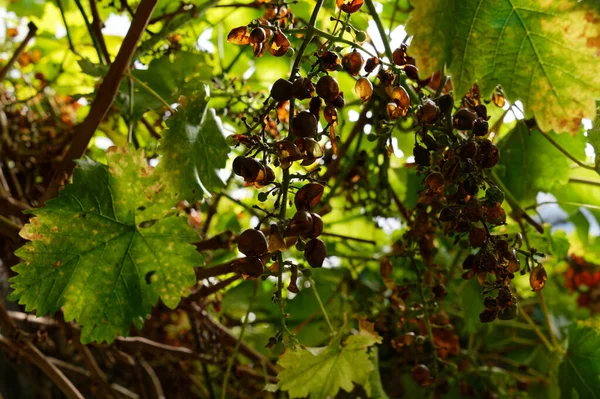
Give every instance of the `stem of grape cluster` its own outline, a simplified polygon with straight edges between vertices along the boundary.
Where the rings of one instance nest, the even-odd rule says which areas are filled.
[[[225,399],[226,395],[227,388],[229,376],[234,362],[236,357],[239,350],[240,345],[243,339],[246,327],[248,323],[249,315],[251,312],[255,296],[256,296],[257,290],[261,280],[256,278],[254,289],[252,294],[249,300],[248,308],[244,318],[243,324],[240,333],[240,335],[236,343],[233,354],[229,358],[226,370],[224,377],[221,395],[221,399]]]
[[[314,280],[310,277],[309,276],[308,280],[314,293],[322,312],[332,335],[336,333],[331,323],[326,310],[322,302],[315,285]]]

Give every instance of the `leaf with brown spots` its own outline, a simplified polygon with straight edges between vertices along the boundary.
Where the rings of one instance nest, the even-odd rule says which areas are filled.
[[[12,269],[19,274],[10,280],[14,291],[10,298],[24,305],[27,311],[36,311],[37,315],[51,314],[62,308],[67,321],[76,320],[82,327],[81,342],[113,340],[117,335],[128,335],[132,321],[139,327],[159,298],[169,307],[174,308],[195,282],[194,266],[202,264],[202,258],[190,243],[198,240],[198,235],[187,223],[185,217],[177,217],[169,213],[169,201],[151,167],[147,165],[143,151],[136,151],[132,148],[111,147],[107,152],[108,166],[89,160],[81,160],[74,172],[73,184],[67,186],[58,197],[47,202],[45,207],[31,211],[34,216],[20,234],[30,241],[15,253],[24,261]]]
[[[595,114],[595,100],[600,98],[600,35],[599,10],[594,1],[563,0],[559,1],[509,0],[479,0],[466,2],[457,0],[424,0],[416,3],[406,28],[409,34],[414,35],[409,51],[417,60],[420,71],[427,76],[446,65],[452,76],[452,82],[458,95],[463,96],[474,82],[478,83],[484,96],[490,97],[499,83],[510,102],[521,100],[524,105],[526,117],[535,117],[543,131],[567,132],[577,134],[582,118],[592,119]]]

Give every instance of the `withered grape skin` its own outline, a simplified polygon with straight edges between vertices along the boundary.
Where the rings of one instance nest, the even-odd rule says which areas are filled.
[[[296,115],[293,120],[291,129],[294,135],[297,137],[314,138],[317,132],[318,126],[318,122],[316,118],[313,114],[308,111],[303,111]]]
[[[283,79],[278,79],[273,85],[271,91],[271,95],[273,99],[280,102],[287,101],[293,97],[293,84],[289,80]]]
[[[304,256],[307,261],[311,267],[316,268],[320,268],[323,264],[326,257],[326,249],[325,244],[321,239],[316,238],[310,240],[306,245],[304,252]]]
[[[327,102],[331,102],[335,100],[339,96],[340,92],[339,90],[339,86],[336,80],[332,77],[327,75],[320,78],[317,83],[316,90],[317,94]]]
[[[268,249],[268,244],[267,240],[265,236],[260,230],[252,229],[247,229],[239,236],[238,241],[238,248],[240,252],[247,256],[260,256],[266,253]]]

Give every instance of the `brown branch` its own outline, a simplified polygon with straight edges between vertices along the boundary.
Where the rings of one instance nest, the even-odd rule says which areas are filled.
[[[16,50],[12,56],[9,60],[0,71],[0,82],[4,81],[9,71],[12,67],[15,62],[19,57],[25,49],[29,42],[35,35],[37,31],[37,27],[34,22],[29,22],[28,25],[29,30],[28,33],[23,41]]]
[[[0,234],[9,238],[14,241],[18,241],[19,237],[19,233],[21,226],[8,218],[4,217],[5,216],[0,215]]]
[[[64,394],[68,399],[83,399],[84,397],[56,366],[49,362],[43,353],[30,341],[26,338],[13,322],[4,306],[0,303],[0,327],[7,335],[7,337],[0,336],[0,347],[5,349],[10,347],[9,351],[15,352],[19,355],[24,357],[37,366],[43,373],[47,375],[50,379]]]
[[[242,277],[240,276],[242,275],[236,274],[213,285],[209,286],[203,286],[195,292],[190,295],[186,300],[190,302],[194,302],[200,299],[215,293],[228,286]]]
[[[150,123],[146,118],[145,116],[142,116],[140,120],[142,123],[150,133],[152,137],[158,140],[162,137]]]
[[[392,198],[398,209],[401,215],[406,222],[410,222],[410,213],[408,210],[404,205],[394,190],[390,188],[390,191],[392,195]]]
[[[372,245],[376,245],[378,243],[374,242],[376,241],[359,238],[342,235],[334,233],[323,232],[320,236],[326,236],[338,238],[347,240],[360,242]]]
[[[279,368],[271,362],[266,357],[244,342],[242,340],[239,347],[239,352],[250,359],[258,362],[266,364],[267,369],[274,375],[278,375]],[[226,327],[217,321],[209,317],[205,317],[219,332],[224,343],[230,346],[235,346],[238,340]]]
[[[81,335],[79,329],[74,327],[73,325],[65,321],[61,311],[59,318],[65,332],[71,336],[73,344],[74,344],[81,356],[83,362],[87,369],[89,370],[91,378],[98,384],[103,392],[104,396],[112,397],[111,392],[112,390],[106,376],[96,361],[88,346],[81,343]]]
[[[569,178],[569,183],[574,183],[590,185],[596,186],[600,186],[600,181],[581,178],[570,177],[572,178]]]
[[[164,399],[166,398],[159,379],[151,366],[141,357],[138,361],[151,383],[153,390],[153,399]]]
[[[141,337],[119,337],[114,340],[120,348],[124,349],[135,350],[143,352],[152,353],[160,357],[166,354],[181,358],[193,360],[206,360],[207,358],[185,347],[177,347],[160,343]]]
[[[80,367],[56,358],[48,357],[48,360],[53,364],[65,372],[84,377],[90,379],[92,378],[90,372]],[[138,399],[139,395],[120,385],[113,382],[110,386],[111,391],[116,394],[123,397],[134,399]]]
[[[104,37],[102,33],[103,22],[102,21],[99,14],[96,2],[95,0],[91,0],[89,1],[92,14],[92,19],[91,26],[92,32],[96,37],[98,41],[101,50],[107,64],[111,63],[110,55],[108,51]]]
[[[133,19],[130,27],[119,51],[105,78],[100,86],[87,116],[83,122],[76,127],[76,134],[69,150],[62,161],[57,167],[54,175],[42,199],[42,203],[56,196],[61,185],[72,172],[75,165],[73,161],[81,157],[84,153],[99,124],[103,120],[114,101],[121,83],[130,67],[137,45],[146,27],[158,0],[142,0]]]
[[[231,244],[234,240],[234,236],[233,232],[229,231],[225,231],[210,238],[205,240],[200,241],[194,244],[199,252],[219,249],[230,249]]]

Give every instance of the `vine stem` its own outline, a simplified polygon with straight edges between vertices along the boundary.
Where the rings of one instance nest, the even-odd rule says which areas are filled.
[[[384,45],[386,55],[391,63],[393,59],[393,55],[387,34],[380,19],[375,6],[372,0],[366,0],[365,2],[370,14],[374,21],[380,34],[382,40]]]
[[[523,218],[531,225],[542,235],[544,231],[542,226],[528,215],[525,210],[521,207],[516,199],[513,195],[503,183],[493,170],[490,173],[491,180],[504,192],[506,200],[514,211],[518,214],[514,219],[519,219]]]
[[[23,52],[28,44],[35,36],[37,32],[37,27],[34,22],[29,22],[28,27],[29,30],[25,38],[18,47],[13,54],[7,63],[3,67],[0,71],[0,82],[4,81],[9,71],[12,67],[15,62]]]
[[[520,313],[524,320],[530,325],[532,329],[544,344],[546,347],[550,352],[554,352],[556,348],[554,347],[548,339],[539,328],[531,318],[525,311],[521,311]]]
[[[439,372],[438,365],[438,358],[437,349],[434,344],[433,332],[430,319],[430,315],[426,300],[422,282],[421,275],[415,263],[414,259],[411,258],[411,263],[414,270],[417,276],[417,284],[420,297],[423,305],[424,319],[429,339],[433,348],[434,363],[433,366],[434,376],[437,377]]]
[[[328,316],[328,314],[323,304],[319,294],[316,288],[316,286],[312,277],[309,277],[308,280],[314,293],[322,312],[330,330],[331,334],[334,335],[335,331],[332,325]]]
[[[538,126],[538,130],[543,137],[558,150],[578,165],[583,168],[590,170],[595,170],[595,168],[580,161],[572,155],[546,133],[542,132]]]
[[[548,310],[542,291],[540,290],[538,293],[540,301],[541,308],[544,315],[547,331],[548,329],[548,334],[555,348],[560,351],[562,349],[555,336],[552,330],[552,328]]]
[[[80,158],[84,153],[99,124],[104,118],[116,98],[120,86],[129,69],[138,43],[159,0],[141,0],[136,13],[115,59],[111,65],[97,92],[96,96],[84,121],[75,128],[76,133],[68,152],[57,166],[51,181],[42,197],[40,205],[44,204],[47,200],[56,196],[61,185],[70,175],[75,167],[74,160]]]
[[[136,77],[131,73],[128,73],[127,76],[136,83],[138,84],[147,91],[158,100],[165,106],[167,107],[169,111],[173,114],[176,112],[165,99],[145,83]]]
[[[246,328],[248,324],[249,315],[251,312],[254,300],[261,280],[256,278],[254,289],[252,294],[249,300],[248,308],[244,318],[244,322],[241,329],[240,334],[235,346],[233,354],[229,358],[223,382],[221,396],[222,399],[226,399],[226,391],[228,383],[229,376],[231,372],[232,367],[240,347],[240,345],[243,339]]]
[[[313,37],[317,18],[323,4],[325,0],[318,0],[312,13],[309,21],[306,34],[300,48],[297,53],[292,68],[290,75],[290,79],[293,83],[300,68],[301,60],[309,44]],[[281,327],[283,332],[287,332],[289,336],[292,336],[291,332],[288,330],[285,319],[283,292],[283,273],[284,265],[282,252],[278,250],[277,258],[278,262],[277,285],[277,297],[280,314]],[[286,218],[288,192],[290,180],[289,168],[283,170],[282,183],[280,191],[281,193],[281,199],[279,213],[278,217],[282,220]],[[294,107],[295,103],[292,97],[289,107],[290,123],[294,116]],[[288,140],[291,135],[288,130]]]

